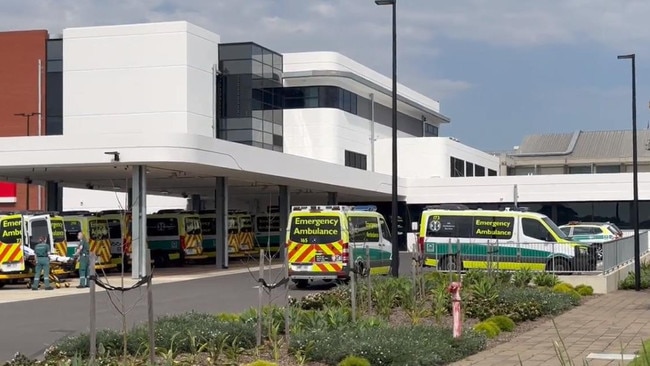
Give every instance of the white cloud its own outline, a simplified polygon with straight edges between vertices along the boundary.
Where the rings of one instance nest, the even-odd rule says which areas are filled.
[[[224,42],[241,41],[254,41],[281,52],[323,50],[338,51],[385,74],[390,74],[391,8],[376,6],[372,0],[125,0],[119,2],[100,0],[44,0],[40,1],[2,0],[0,4],[0,30],[45,28],[56,34],[66,27],[173,20],[186,20],[220,34]],[[650,46],[650,28],[646,25],[650,7],[650,0],[615,1],[611,0],[474,0],[453,1],[409,0],[398,2],[398,41],[400,73],[408,75],[401,79],[415,90],[453,95],[469,88],[467,82],[441,79],[436,82],[428,80],[435,71],[435,57],[441,52],[439,45],[442,40],[470,40],[502,47],[514,47],[597,42],[622,53],[633,49],[640,54]],[[441,94],[430,96],[435,99],[446,98]]]

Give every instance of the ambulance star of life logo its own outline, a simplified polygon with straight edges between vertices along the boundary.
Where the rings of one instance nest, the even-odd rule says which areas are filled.
[[[434,221],[431,221],[429,226],[431,231],[436,232],[438,232],[441,228],[441,222],[436,220],[432,220]]]

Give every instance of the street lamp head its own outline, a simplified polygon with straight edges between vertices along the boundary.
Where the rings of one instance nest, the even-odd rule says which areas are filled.
[[[394,5],[396,1],[397,0],[375,0],[376,5]]]
[[[633,59],[635,58],[635,54],[628,54],[626,55],[621,55],[617,56],[617,59]]]

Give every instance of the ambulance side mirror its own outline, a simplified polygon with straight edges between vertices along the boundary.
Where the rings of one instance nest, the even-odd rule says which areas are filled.
[[[418,222],[412,222],[411,225],[411,229],[413,232],[417,232],[419,230],[418,227]]]

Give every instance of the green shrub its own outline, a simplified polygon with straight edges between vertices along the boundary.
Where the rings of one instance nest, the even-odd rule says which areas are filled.
[[[491,321],[486,320],[475,325],[474,328],[475,331],[480,332],[486,335],[487,338],[494,338],[499,335],[501,331],[497,324]]]
[[[632,270],[621,282],[619,285],[619,289],[636,289],[635,282],[635,274]],[[647,270],[642,269],[640,273],[641,273],[641,288],[646,289],[650,288],[650,269],[645,269]]]
[[[248,349],[253,348],[256,342],[255,325],[243,322],[221,322],[214,315],[191,312],[183,314],[163,316],[155,321],[154,332],[156,347],[165,350],[171,350],[176,353],[194,353],[202,344],[225,342],[234,347]],[[88,334],[84,333],[79,335],[65,338],[58,342],[48,354],[51,357],[63,356],[68,357],[78,355],[84,358],[88,357],[90,343]],[[127,334],[127,350],[129,354],[136,355],[145,351],[148,341],[148,329],[146,325],[138,325]],[[98,348],[102,347],[108,355],[122,354],[122,335],[118,332],[111,330],[102,330],[97,333]]]
[[[333,365],[337,364],[349,355],[354,355],[367,359],[371,365],[436,365],[447,364],[466,357],[479,351],[485,347],[485,336],[470,329],[465,331],[461,339],[453,339],[450,329],[420,325],[393,328],[389,327],[379,327],[371,329],[359,329],[354,324],[333,331],[323,330],[314,330],[297,334],[291,337],[290,352],[294,353],[299,351],[306,352],[309,359]]]
[[[52,351],[48,352],[47,358],[49,359],[56,358],[61,356],[66,357],[72,357],[76,355],[85,358],[89,357],[90,338],[88,333],[82,333],[78,335],[64,338],[55,344]],[[98,348],[102,347],[107,354],[111,354],[113,355],[122,353],[122,346],[123,338],[121,333],[110,329],[106,329],[97,331],[96,337]]]
[[[341,361],[338,365],[339,366],[371,366],[371,364],[367,359],[350,355],[349,355]]]
[[[221,321],[222,322],[236,322],[241,321],[241,314],[229,313],[220,313],[216,315],[217,320]]]
[[[28,357],[21,353],[16,353],[12,359],[4,363],[3,366],[29,366],[36,365],[36,360],[28,358]]]
[[[582,296],[590,296],[594,294],[594,292],[593,287],[587,285],[581,284],[577,286],[576,286],[575,290]]]
[[[560,283],[558,276],[552,273],[548,272],[542,272],[535,274],[533,277],[533,283],[538,286],[541,287],[547,287],[551,288],[557,284]]]
[[[246,365],[247,366],[278,366],[278,364],[273,362],[261,360],[257,360],[253,362]]]
[[[512,319],[505,315],[498,315],[490,317],[485,321],[489,322],[492,322],[497,325],[500,330],[503,331],[507,332],[511,332],[515,329],[516,325],[514,321]]]
[[[567,293],[572,291],[573,290],[574,290],[573,286],[567,283],[558,283],[552,287],[553,292]]]
[[[495,315],[507,315],[516,323],[518,322],[537,319],[542,316],[559,314],[567,310],[576,305],[575,299],[571,294],[559,293],[537,288],[519,288],[510,286],[498,289],[497,295],[488,299],[478,298],[472,296],[468,297],[464,303],[464,308],[466,316],[470,318],[476,318],[480,320],[485,320]]]
[[[533,279],[534,276],[532,271],[528,268],[523,268],[519,270],[518,270],[513,273],[512,280],[514,286],[519,287],[525,287],[529,286],[529,285]]]

